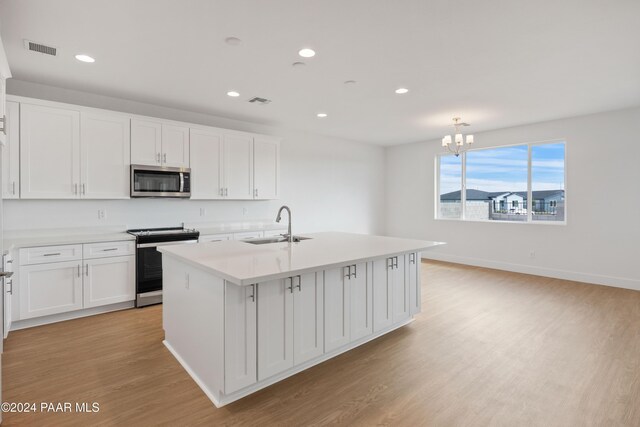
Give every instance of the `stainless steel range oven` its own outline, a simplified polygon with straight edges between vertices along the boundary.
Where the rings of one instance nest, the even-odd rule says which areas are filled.
[[[185,229],[182,227],[172,227],[170,228],[142,229],[127,230],[128,232],[136,237],[136,307],[141,307],[162,302],[162,257],[161,253],[157,251],[157,247],[161,246],[181,244],[198,243],[199,232],[192,229]]]
[[[157,197],[180,198],[189,198],[191,185],[191,172],[189,168],[162,167],[157,166],[131,165],[131,197]]]

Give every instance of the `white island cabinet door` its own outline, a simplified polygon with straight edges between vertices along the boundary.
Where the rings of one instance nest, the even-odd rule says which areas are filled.
[[[374,333],[393,325],[393,308],[392,304],[393,298],[392,279],[394,258],[387,258],[373,261],[372,283],[373,297],[373,325]]]
[[[421,253],[409,253],[408,271],[408,275],[410,298],[410,315],[418,314],[421,310],[421,290],[420,279],[421,257]]]
[[[350,343],[350,292],[348,280],[349,270],[348,266],[324,271],[324,292],[325,338],[325,352],[329,352]]]
[[[225,394],[229,394],[253,384],[257,382],[257,320],[256,285],[240,286],[231,283],[225,282],[225,329],[224,336]]]
[[[66,262],[30,265],[20,267],[20,311],[19,320],[60,313],[81,309],[83,305],[82,290],[82,268],[81,261],[71,261]]]
[[[293,278],[286,278],[259,283],[257,287],[258,319],[258,380],[263,380],[293,367]]]
[[[213,130],[190,129],[190,157],[191,179],[191,199],[218,199],[223,198],[222,181],[222,134]]]
[[[81,113],[81,197],[93,199],[124,199],[129,198],[130,192],[130,121],[128,117],[114,115],[85,113]]]
[[[93,259],[85,261],[84,268],[84,281],[83,286],[84,304],[84,308],[87,308],[116,303],[135,300],[135,256],[122,256],[120,257],[114,257]]]
[[[297,365],[322,355],[324,352],[324,328],[323,321],[324,317],[323,296],[323,272],[309,273],[294,277],[293,310],[294,310],[293,321],[294,337],[293,341],[294,345],[294,364]]]
[[[410,307],[409,282],[407,279],[407,266],[409,258],[409,254],[396,256],[395,268],[392,270],[393,282],[393,322],[397,323],[410,317]]]
[[[250,135],[236,134],[226,134],[224,138],[223,150],[224,162],[223,172],[224,176],[224,188],[225,198],[232,199],[254,199],[253,182],[253,139]]]
[[[352,274],[349,283],[351,295],[350,294],[351,316],[351,342],[365,337],[373,333],[372,320],[372,287],[371,274],[367,267],[372,264],[362,263],[352,265]]]
[[[179,167],[188,168],[190,163],[189,152],[190,147],[189,140],[189,128],[180,126],[162,124],[162,165],[168,167]]]
[[[131,163],[135,164],[153,166],[160,166],[162,157],[162,126],[160,122],[132,119],[131,122]]]
[[[277,199],[279,196],[279,161],[280,141],[276,139],[261,137],[254,137],[254,199]]]
[[[20,159],[21,197],[28,199],[68,199],[79,198],[80,184],[80,129],[79,112],[65,109],[27,104],[21,104],[20,111]]]
[[[19,144],[20,140],[19,129],[19,103],[15,102],[6,102],[6,144],[3,149],[2,158],[2,198],[7,199],[15,199],[19,198],[19,165],[20,161],[19,152]]]

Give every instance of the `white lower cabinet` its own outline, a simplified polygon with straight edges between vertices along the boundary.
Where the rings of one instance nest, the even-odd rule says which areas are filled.
[[[394,258],[388,258],[379,260],[372,262],[372,282],[373,304],[373,330],[376,332],[386,328],[393,324],[393,290],[391,278],[391,274],[392,266],[394,262]]]
[[[96,259],[86,260],[84,266],[83,294],[84,304],[84,308],[87,308],[134,300],[135,298],[135,286],[131,285],[135,283],[135,256],[122,256],[120,257],[100,258]]]
[[[294,348],[293,353],[294,365],[298,365],[322,355],[324,351],[324,293],[323,272],[302,274],[293,278],[294,291],[293,296],[293,340]]]
[[[57,263],[30,265],[20,267],[20,320],[81,309],[83,305],[82,290],[82,261],[69,261]]]
[[[348,281],[350,290],[350,312],[351,334],[350,339],[353,341],[363,338],[372,334],[373,330],[372,305],[373,305],[372,294],[372,282],[371,274],[367,267],[372,264],[362,263],[352,265],[352,271]]]
[[[257,318],[256,285],[240,286],[225,282],[225,322],[224,345],[225,352],[224,359],[224,393],[229,394],[253,384],[257,382]]]
[[[327,270],[324,273],[324,307],[325,351],[329,352],[345,345],[349,343],[351,339],[351,322],[350,299],[351,294],[348,284],[348,279],[351,266]]]
[[[409,284],[407,278],[407,273],[408,255],[395,256],[395,262],[393,268],[389,269],[388,273],[392,282],[393,296],[393,323],[397,323],[410,317],[409,299]]]
[[[262,380],[293,367],[293,284],[294,278],[288,278],[264,282],[257,285],[258,316],[258,380]]]
[[[421,310],[421,294],[420,273],[421,253],[412,253],[407,256],[409,256],[407,268],[408,271],[407,276],[409,284],[409,290],[410,296],[409,300],[410,312],[411,315],[418,314]]]

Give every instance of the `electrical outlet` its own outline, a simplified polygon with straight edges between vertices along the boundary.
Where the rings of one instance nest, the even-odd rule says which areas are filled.
[[[99,220],[103,220],[106,219],[106,210],[104,209],[98,209],[98,218]]]
[[[535,251],[531,250],[529,254],[529,256],[531,259],[535,259],[536,255]]]
[[[200,216],[206,216],[206,208],[201,207],[200,210]]]

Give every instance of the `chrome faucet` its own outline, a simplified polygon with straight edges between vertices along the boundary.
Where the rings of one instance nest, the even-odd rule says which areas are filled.
[[[286,236],[288,242],[293,242],[293,238],[291,226],[291,211],[289,207],[285,205],[279,209],[279,210],[275,221],[279,223],[281,220],[281,215],[283,210],[286,210],[288,214],[288,232]]]

